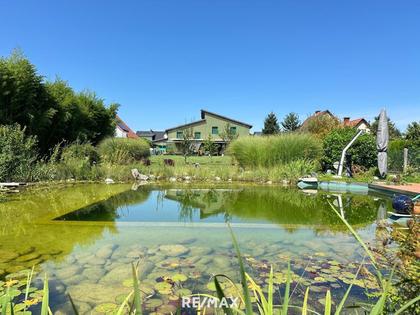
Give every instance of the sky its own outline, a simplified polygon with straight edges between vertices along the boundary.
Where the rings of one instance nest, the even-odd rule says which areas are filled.
[[[273,110],[281,121],[288,112],[297,112],[302,120],[315,111],[328,109],[339,117],[364,118],[371,121],[384,107],[400,129],[404,130],[411,121],[420,119],[420,1],[297,1],[166,0],[134,1],[84,0],[45,1],[41,0],[0,0],[0,56],[7,56],[15,48],[21,49],[47,80],[54,80],[58,75],[78,91],[88,89],[96,92],[107,104],[115,102],[120,104],[119,114],[133,130],[164,129],[200,118],[200,109],[205,109],[254,125],[253,131],[261,130],[265,116]]]

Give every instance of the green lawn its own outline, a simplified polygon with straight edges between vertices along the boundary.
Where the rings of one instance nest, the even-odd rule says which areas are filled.
[[[213,157],[205,156],[191,156],[187,158],[187,163],[190,164],[198,163],[201,165],[232,165],[232,157],[228,156],[211,156]],[[151,156],[150,159],[153,164],[163,164],[163,159],[171,159],[175,161],[175,165],[178,166],[186,165],[185,162],[184,156],[180,155],[160,155],[156,156]]]

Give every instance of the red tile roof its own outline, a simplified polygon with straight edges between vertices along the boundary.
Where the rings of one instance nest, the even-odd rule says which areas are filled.
[[[136,139],[139,138],[133,130],[117,115],[116,116],[117,127],[121,129],[122,130],[127,133],[127,137],[130,138]]]
[[[356,127],[362,123],[364,123],[368,126],[370,126],[368,122],[363,118],[359,118],[357,119],[346,121],[343,122],[344,126],[355,127]]]

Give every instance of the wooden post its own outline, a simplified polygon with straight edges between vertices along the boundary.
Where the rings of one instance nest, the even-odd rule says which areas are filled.
[[[404,156],[403,169],[403,173],[406,173],[408,164],[408,148],[404,148]]]

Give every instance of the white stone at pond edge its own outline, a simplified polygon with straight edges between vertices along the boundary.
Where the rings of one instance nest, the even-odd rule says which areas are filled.
[[[114,182],[115,181],[110,178],[106,178],[105,181],[106,184],[113,184]]]
[[[190,181],[191,179],[191,177],[189,176],[185,176],[182,178],[186,181]]]
[[[175,182],[178,180],[174,177],[170,177],[169,180],[171,182]]]
[[[139,169],[132,169],[131,171],[132,175],[135,180],[146,181],[150,178],[146,175],[142,174],[137,170]]]
[[[215,178],[216,181],[221,181],[221,178],[217,176]]]
[[[266,182],[266,184],[271,185],[272,183],[272,181],[270,180]]]

